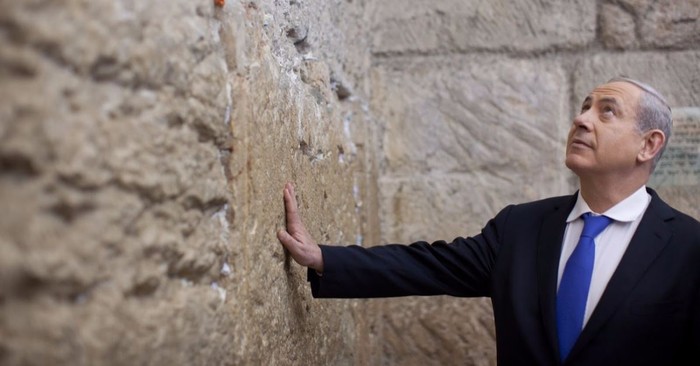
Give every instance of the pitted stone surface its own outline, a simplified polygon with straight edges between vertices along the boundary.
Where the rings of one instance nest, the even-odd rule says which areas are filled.
[[[365,13],[365,2],[331,5],[321,1],[281,5],[272,1],[228,2],[220,8],[210,1],[176,1],[166,4],[127,1],[93,2],[71,1],[0,3],[0,254],[0,365],[138,365],[351,364],[367,358],[368,325],[360,302],[311,302],[304,271],[287,258],[274,234],[284,223],[281,191],[285,181],[294,181],[311,231],[321,240],[339,242],[378,238],[359,203],[372,201],[367,181],[373,174],[367,151],[369,115],[354,112],[362,109],[369,54],[345,47],[367,48],[359,40],[365,26],[345,13]],[[306,28],[304,54],[287,31],[295,26]],[[332,80],[340,80],[354,98],[341,103]]]

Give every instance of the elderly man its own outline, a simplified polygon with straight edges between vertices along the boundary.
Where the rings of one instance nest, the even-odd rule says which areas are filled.
[[[337,298],[356,298],[443,294],[466,297],[490,297],[493,305],[497,336],[498,365],[700,365],[700,223],[667,205],[646,184],[664,149],[671,130],[671,111],[663,97],[650,86],[632,79],[615,78],[596,88],[585,98],[579,115],[573,120],[567,143],[565,165],[579,177],[580,189],[575,194],[506,207],[486,224],[479,235],[446,242],[419,242],[408,245],[386,245],[369,248],[318,245],[305,228],[298,214],[293,185],[285,185],[286,229],[278,231],[278,238],[296,262],[309,268],[308,275],[314,297]]]

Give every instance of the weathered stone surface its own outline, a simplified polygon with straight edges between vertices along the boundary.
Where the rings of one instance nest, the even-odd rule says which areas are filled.
[[[497,50],[505,49],[509,50],[530,51],[551,48],[567,48],[580,47],[593,41],[595,37],[596,21],[596,3],[589,1],[575,1],[563,2],[550,0],[537,2],[519,1],[470,1],[450,0],[444,1],[390,0],[378,2],[374,20],[375,28],[373,47],[374,53],[392,53],[413,52],[428,53],[452,51]]]
[[[697,72],[697,66],[700,62],[700,51],[675,51],[654,53],[632,52],[617,54],[596,54],[590,57],[584,58],[577,62],[573,75],[573,96],[575,104],[571,113],[574,113],[580,109],[580,104],[588,93],[596,86],[615,76],[624,75],[647,83],[651,85],[666,97],[671,107],[680,106],[693,106],[700,105],[700,76]]]
[[[562,167],[564,143],[570,122],[562,117],[568,109],[567,82],[562,70],[557,64],[483,58],[466,58],[455,62],[429,59],[392,68],[386,67],[377,71],[374,101],[375,114],[387,122],[382,135],[385,155],[385,174],[400,176],[483,171],[486,175],[505,176],[537,195],[549,191],[551,187],[561,187],[561,169],[543,172],[524,181],[511,176],[510,172],[527,172],[543,167]]]
[[[2,107],[0,198],[3,204],[0,234],[3,238],[2,255],[10,254],[2,270],[2,349],[6,364],[131,364],[150,359],[146,364],[177,363],[207,364],[209,360],[224,364],[233,360],[224,350],[236,339],[235,332],[217,335],[216,328],[238,328],[230,315],[216,312],[226,306],[219,292],[209,287],[224,279],[220,271],[230,253],[227,219],[229,208],[225,174],[220,157],[228,138],[226,86],[226,65],[216,50],[218,40],[210,35],[217,20],[196,14],[195,7],[183,2],[167,7],[125,2],[89,3],[68,0],[62,3],[4,4],[3,10]],[[199,339],[217,351],[203,357],[190,337]],[[17,72],[17,65],[30,65],[31,72]],[[163,20],[179,17],[184,22],[175,24]]]
[[[700,1],[696,0],[662,0],[651,2],[649,7],[639,9],[646,12],[640,12],[641,17],[639,27],[639,32],[642,44],[646,46],[684,48],[688,47],[697,48],[698,42],[700,42]]]
[[[357,181],[363,177],[363,162],[352,152],[357,142],[344,125],[343,112],[329,101],[319,103],[318,96],[308,91],[312,88],[302,83],[297,74],[278,71],[269,55],[262,54],[262,66],[251,69],[249,77],[234,89],[238,108],[234,108],[232,120],[245,122],[235,128],[231,171],[232,177],[232,193],[240,230],[234,233],[233,242],[245,243],[233,264],[234,272],[249,279],[238,286],[235,296],[240,299],[245,342],[237,346],[246,364],[350,364],[363,358],[361,344],[369,333],[362,318],[362,304],[346,301],[312,301],[306,280],[306,272],[284,255],[275,235],[283,220],[280,190],[285,181],[296,182],[300,209],[310,231],[322,243],[355,243],[358,237],[368,234],[360,231],[361,212],[355,208],[363,199]],[[348,124],[364,124],[364,120],[360,116],[346,120]]]
[[[658,47],[673,48],[694,48],[700,40],[700,2],[696,0],[665,0],[659,1],[637,0],[625,0],[621,1],[601,4],[601,33],[603,42],[607,47],[625,49]]]
[[[609,48],[622,49],[632,49],[639,46],[639,42],[637,39],[636,24],[634,15],[625,10],[625,8],[616,4],[604,3],[601,7],[601,35],[604,45]]]
[[[371,39],[368,35],[371,25],[367,20],[374,9],[371,0],[292,0],[290,1],[260,1],[258,6],[264,17],[263,25],[271,45],[271,50],[277,60],[287,68],[294,70],[303,69],[305,64],[321,61],[329,71],[335,92],[340,86],[347,93],[368,97],[368,81],[366,74],[370,64],[370,55],[368,51]]]
[[[441,296],[427,298],[403,299],[393,299],[383,300],[384,306],[382,310],[383,317],[381,322],[382,336],[380,346],[382,347],[384,364],[395,365],[459,365],[496,366],[495,349],[495,332],[493,326],[491,303],[488,299],[457,299]]]
[[[303,213],[317,239],[334,243],[377,240],[377,223],[360,223],[377,217],[363,207],[376,207],[371,154],[370,115],[362,114],[369,53],[364,51],[362,18],[338,20],[347,13],[365,14],[364,1],[334,7],[324,2],[229,1],[220,9],[211,1],[176,1],[166,4],[128,1],[94,2],[68,0],[57,2],[0,2],[0,330],[0,365],[128,365],[351,364],[368,359],[369,322],[362,302],[311,301],[304,270],[288,260],[274,234],[284,224],[281,191],[284,181],[296,182]],[[303,54],[288,30],[298,26],[308,30]],[[344,93],[336,92],[341,79]]]

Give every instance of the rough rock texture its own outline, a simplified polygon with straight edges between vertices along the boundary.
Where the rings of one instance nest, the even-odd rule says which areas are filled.
[[[168,1],[0,0],[0,365],[495,365],[495,337],[489,299],[411,298],[384,300],[312,300],[303,269],[287,258],[274,234],[284,224],[281,188],[287,180],[296,183],[301,214],[319,242],[362,245],[444,239],[473,234],[505,204],[574,192],[577,180],[562,166],[566,131],[588,90],[620,73],[649,82],[667,96],[682,132],[667,150],[670,167],[662,163],[652,183],[662,197],[693,216],[700,218],[696,142],[700,88],[700,3],[696,0],[501,1],[335,0],[174,0]]]
[[[221,8],[211,1],[179,1],[159,2],[66,0],[56,1],[0,2],[0,335],[0,365],[154,365],[351,364],[365,360],[369,330],[361,302],[311,301],[303,270],[286,257],[274,234],[284,224],[281,188],[287,180],[297,184],[301,209],[318,239],[333,242],[377,240],[376,214],[364,210],[377,206],[372,201],[376,183],[366,94],[369,56],[363,37],[366,2],[288,1],[229,1]]]

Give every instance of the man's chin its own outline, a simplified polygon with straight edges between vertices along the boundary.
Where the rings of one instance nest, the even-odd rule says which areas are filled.
[[[565,166],[577,175],[581,172],[587,170],[587,165],[582,157],[570,154],[567,154],[565,161]]]

